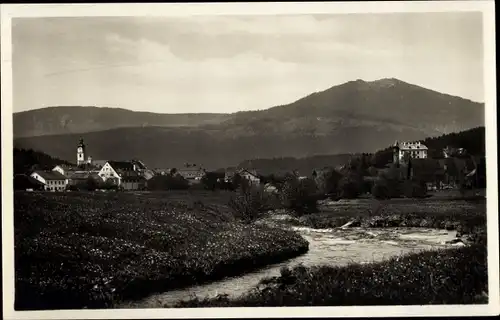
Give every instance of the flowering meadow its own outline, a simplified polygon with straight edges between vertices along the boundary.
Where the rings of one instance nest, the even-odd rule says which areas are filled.
[[[296,233],[271,227],[243,224],[234,217],[223,194],[211,193],[180,193],[175,196],[164,193],[42,193],[15,192],[14,197],[15,240],[15,310],[83,308],[107,308],[125,300],[140,299],[150,294],[239,274],[264,265],[278,262],[307,252],[309,243]]]
[[[194,299],[178,303],[175,307],[241,307],[304,306],[353,306],[451,304],[470,304],[487,303],[488,282],[486,258],[486,247],[482,245],[473,245],[469,247],[436,251],[430,251],[393,258],[387,261],[365,265],[355,264],[342,267],[326,266],[309,267],[297,266],[292,269],[282,268],[280,276],[262,280],[260,285],[236,300],[231,300],[224,296],[208,299]]]

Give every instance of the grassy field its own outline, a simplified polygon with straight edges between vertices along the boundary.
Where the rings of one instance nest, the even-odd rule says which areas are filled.
[[[340,306],[453,304],[487,303],[487,279],[486,248],[483,244],[474,246],[438,251],[431,251],[394,258],[384,262],[365,265],[355,264],[344,267],[321,266],[310,268],[299,266],[292,269],[282,269],[280,277],[262,280],[263,286],[258,287],[236,300],[231,300],[224,296],[205,300],[194,299],[176,304],[176,307],[244,307],[279,306]]]
[[[15,310],[39,309],[90,308],[108,307],[124,300],[142,298],[152,293],[199,283],[241,273],[254,268],[296,256],[307,251],[308,243],[297,234],[284,230],[261,226],[247,225],[240,223],[227,206],[230,193],[216,192],[185,192],[168,193],[14,193],[16,287],[15,292]]]

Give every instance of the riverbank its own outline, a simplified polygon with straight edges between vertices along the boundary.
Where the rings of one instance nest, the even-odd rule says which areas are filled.
[[[384,201],[369,199],[360,199],[358,200],[324,201],[319,204],[319,212],[301,216],[297,216],[292,212],[284,210],[276,210],[268,213],[257,222],[261,224],[276,226],[300,226],[318,229],[327,229],[343,227],[348,228],[357,227],[366,228],[429,228],[449,230],[457,230],[460,235],[464,234],[471,235],[485,234],[486,218],[486,199],[473,201],[441,199],[396,199]]]
[[[367,305],[407,305],[487,303],[487,282],[486,245],[473,245],[468,247],[424,252],[396,257],[384,262],[368,264],[351,264],[347,266],[319,266],[313,267],[297,266],[291,269],[283,267],[279,276],[261,280],[261,285],[237,299],[231,299],[224,294],[211,299],[193,299],[177,303],[175,307],[189,308],[198,307],[267,307],[290,306],[344,306]]]
[[[186,301],[193,297],[200,299],[207,297],[215,297],[220,294],[226,295],[230,299],[236,299],[255,288],[263,278],[279,276],[281,267],[292,268],[298,265],[313,267],[320,265],[329,266],[345,266],[355,262],[364,264],[384,261],[395,256],[443,248],[451,248],[465,245],[464,243],[452,241],[456,239],[456,232],[452,231],[418,228],[391,228],[369,229],[356,228],[340,229],[313,229],[305,227],[292,227],[297,232],[309,242],[309,249],[307,253],[288,260],[259,269],[239,276],[226,278],[222,280],[197,286],[155,294],[145,299],[127,303],[117,306],[117,308],[157,308],[174,306],[181,301]]]
[[[121,193],[33,193],[15,192],[14,200],[16,281],[15,286],[15,310],[99,308],[111,307],[125,300],[139,299],[155,293],[194,285],[244,273],[263,266],[279,262],[307,252],[309,243],[293,231],[263,226],[242,224],[234,218],[222,195],[209,193],[185,194],[173,196],[151,193],[143,194]]]

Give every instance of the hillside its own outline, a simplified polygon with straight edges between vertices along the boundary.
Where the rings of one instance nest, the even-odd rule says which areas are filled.
[[[79,133],[92,132],[124,127],[166,126],[167,127],[196,126],[206,124],[218,123],[229,117],[229,115],[223,114],[162,114],[147,112],[139,112],[118,108],[83,107],[73,106],[63,106],[59,107],[51,107],[15,113],[13,116],[14,130],[14,136],[19,137]]]
[[[181,115],[187,119],[197,119],[176,122],[170,118],[169,126],[164,123],[156,125],[161,119],[180,115],[151,115],[157,122],[143,122],[139,116],[124,116],[120,119],[132,119],[143,124],[124,128],[126,120],[119,121],[114,117],[75,121],[75,127],[84,128],[77,123],[115,123],[118,128],[82,134],[71,134],[16,138],[15,146],[40,150],[63,159],[73,159],[77,142],[81,135],[89,145],[89,152],[96,159],[121,159],[140,158],[151,167],[168,167],[179,166],[186,162],[200,163],[210,169],[233,166],[247,159],[286,157],[301,158],[324,154],[339,154],[363,152],[374,152],[391,144],[396,140],[417,140],[484,125],[484,105],[464,99],[443,94],[394,79],[385,79],[371,82],[353,81],[310,95],[291,104],[260,111],[241,112],[230,115]],[[25,128],[24,133],[35,130],[20,123],[14,119],[14,128]],[[42,120],[33,123],[44,123],[40,128],[51,127]],[[53,108],[53,113],[57,114],[59,108]]]
[[[431,137],[421,140],[429,149],[429,157],[436,158],[443,158],[442,150],[447,147],[462,148],[466,149],[469,154],[477,156],[485,156],[486,152],[486,142],[485,127],[479,127],[455,133],[446,134],[436,137]],[[373,164],[378,167],[383,167],[392,160],[393,153],[392,146],[389,146],[376,152],[374,156]]]
[[[331,88],[321,92],[317,92],[289,104],[259,111],[237,113],[234,117],[225,122],[226,125],[264,123],[277,124],[272,122],[277,119],[284,121],[280,126],[287,127],[289,132],[299,128],[303,130],[312,130],[318,134],[325,134],[338,127],[347,126],[367,126],[388,125],[394,128],[405,128],[423,132],[428,136],[450,133],[484,125],[484,104],[441,93],[395,79],[384,79],[370,82],[361,80],[351,81]]]
[[[42,152],[37,151],[33,150],[29,150],[14,148],[13,152],[13,156],[14,174],[22,174],[26,173],[31,170],[36,169],[49,170],[57,165],[62,164],[71,164],[71,163],[51,156]]]

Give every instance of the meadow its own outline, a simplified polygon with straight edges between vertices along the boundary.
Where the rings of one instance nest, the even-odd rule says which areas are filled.
[[[14,194],[15,260],[15,310],[83,308],[107,308],[125,300],[139,299],[152,293],[201,283],[240,273],[302,254],[308,250],[308,242],[295,233],[280,229],[241,223],[227,205],[230,193],[221,192],[186,191],[171,193],[42,193],[18,192]]]

